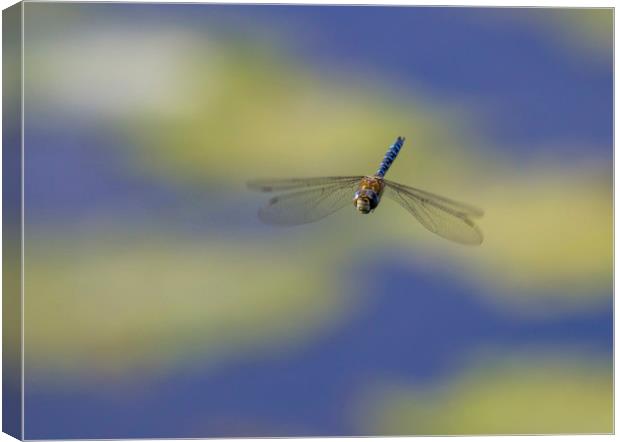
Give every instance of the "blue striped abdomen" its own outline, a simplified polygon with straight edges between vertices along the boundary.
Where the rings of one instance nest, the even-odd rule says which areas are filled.
[[[384,176],[390,167],[400,151],[404,143],[405,138],[399,136],[386,153],[384,158],[380,165],[380,166],[376,173],[377,176],[382,177]]]

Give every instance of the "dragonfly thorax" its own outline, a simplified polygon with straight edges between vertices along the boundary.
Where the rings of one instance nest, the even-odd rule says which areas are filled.
[[[384,186],[384,183],[382,179],[377,177],[364,177],[361,181],[357,191],[354,196],[353,202],[355,207],[360,213],[367,214],[374,210],[378,206]]]

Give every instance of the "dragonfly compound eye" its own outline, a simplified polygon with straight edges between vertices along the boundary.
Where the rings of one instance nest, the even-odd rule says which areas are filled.
[[[358,197],[355,201],[355,205],[358,211],[365,214],[369,213],[371,211],[371,207],[369,199],[366,197]]]
[[[375,209],[379,202],[379,197],[377,193],[371,189],[365,188],[357,191],[354,198],[354,203],[358,211],[362,213],[368,213]]]

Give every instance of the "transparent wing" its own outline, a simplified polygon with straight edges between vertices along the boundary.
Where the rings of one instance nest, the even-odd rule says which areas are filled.
[[[475,218],[482,217],[484,213],[482,209],[460,202],[456,201],[422,190],[387,180],[385,180],[386,185],[412,195],[421,200],[428,200],[429,203],[435,206],[444,208],[449,211],[456,212],[466,216]]]
[[[300,178],[276,179],[260,179],[248,181],[247,186],[251,189],[267,192],[276,191],[283,191],[307,188],[322,187],[339,184],[345,185],[347,183],[359,182],[364,177],[360,176],[338,176],[336,177],[322,177]]]
[[[273,197],[266,206],[259,210],[259,218],[267,224],[284,225],[298,225],[317,221],[352,203],[354,192],[358,185],[358,181],[351,181],[285,194]]]
[[[426,192],[422,194],[408,190],[405,186],[395,186],[390,182],[386,182],[385,194],[406,209],[426,228],[432,232],[447,239],[463,244],[478,245],[482,243],[483,239],[482,233],[473,221],[469,217],[465,210],[457,209],[470,207],[441,197],[435,198],[436,196]]]

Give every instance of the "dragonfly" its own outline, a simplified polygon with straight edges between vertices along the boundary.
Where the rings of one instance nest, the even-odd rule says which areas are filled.
[[[377,208],[383,195],[393,200],[413,215],[422,226],[441,237],[458,243],[470,245],[480,245],[483,240],[482,232],[472,220],[483,216],[483,211],[479,208],[422,190],[385,179],[385,176],[404,145],[405,138],[399,136],[389,148],[375,174],[364,176],[342,176],[253,180],[246,183],[250,189],[266,192],[280,192],[258,211],[259,219],[265,223],[276,225],[299,225],[317,221],[343,208],[352,202],[359,214],[370,214]]]

